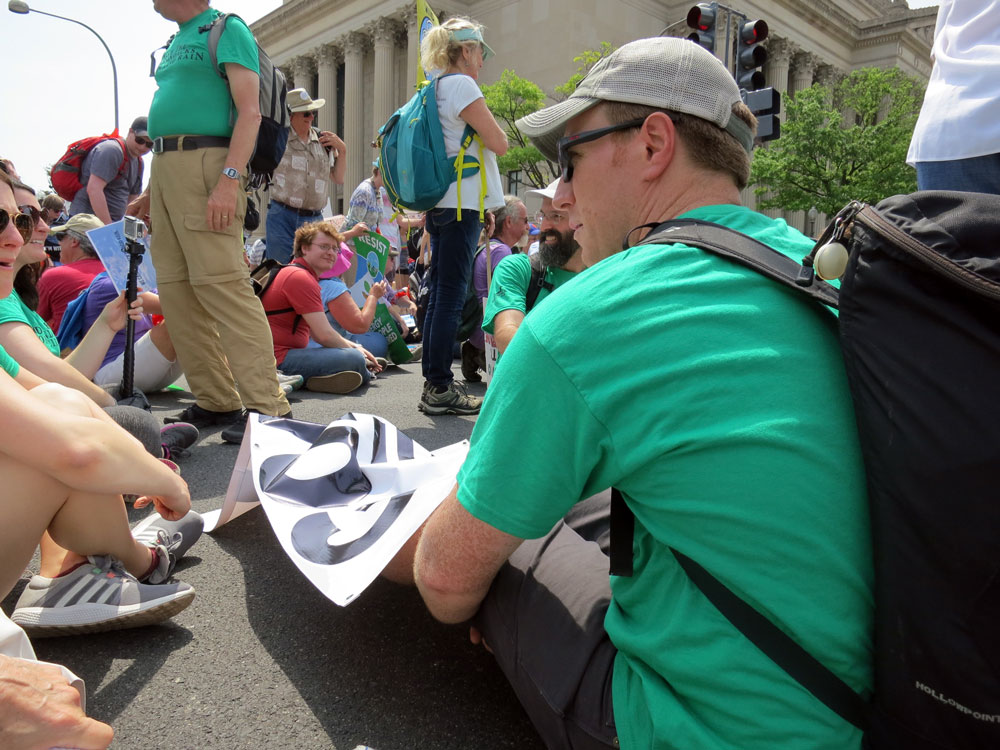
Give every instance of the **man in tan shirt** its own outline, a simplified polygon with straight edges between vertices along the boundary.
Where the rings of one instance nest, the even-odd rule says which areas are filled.
[[[287,101],[291,114],[288,143],[281,161],[274,173],[266,222],[266,256],[287,264],[291,261],[294,233],[299,226],[319,219],[328,199],[330,180],[342,185],[346,168],[346,147],[342,139],[332,132],[313,127],[317,112],[325,103],[324,99],[313,100],[304,89],[298,88],[288,92]]]

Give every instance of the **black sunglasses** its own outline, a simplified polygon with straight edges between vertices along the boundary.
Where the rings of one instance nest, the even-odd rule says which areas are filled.
[[[136,143],[144,147],[148,148],[152,148],[153,144],[153,140],[143,137],[139,136],[135,136]]]
[[[568,150],[573,147],[585,143],[597,140],[612,133],[640,127],[645,121],[644,117],[620,124],[582,132],[560,138],[557,143],[557,157],[561,172],[561,180],[569,183],[572,179],[574,168],[570,161]]]
[[[11,221],[13,221],[15,227],[25,242],[29,241],[34,231],[35,226],[35,222],[30,213],[14,213],[13,215],[4,209],[0,209],[0,233],[4,232]]]

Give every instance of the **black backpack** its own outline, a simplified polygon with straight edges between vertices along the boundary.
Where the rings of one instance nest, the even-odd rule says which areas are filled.
[[[282,264],[274,258],[267,258],[250,272],[250,279],[254,294],[261,299],[267,290],[271,286],[278,275],[283,269],[291,267],[302,267],[291,264]],[[267,316],[277,315],[296,311],[291,307],[264,311]],[[301,315],[296,314],[290,331],[294,334],[301,319]]]
[[[248,166],[250,175],[249,186],[254,189],[269,185],[273,173],[279,164],[286,148],[288,135],[289,115],[286,104],[287,86],[285,77],[257,42],[259,71],[259,105],[261,117],[255,147]],[[229,18],[240,18],[236,14],[222,13],[208,27],[209,35],[207,45],[212,65],[222,78],[227,79],[224,70],[219,68],[217,58],[217,48]],[[235,107],[231,112],[231,125],[235,120]]]
[[[1000,489],[996,486],[1000,459],[1000,195],[928,191],[888,198],[875,207],[854,202],[839,213],[801,265],[751,238],[716,225],[678,219],[656,227],[643,244],[683,242],[731,259],[840,311],[837,325],[865,463],[873,534],[875,573],[875,695],[866,702],[776,626],[696,562],[674,551],[680,565],[711,602],[752,642],[840,716],[865,730],[864,747],[873,750],[932,750],[1000,747],[1000,554]],[[631,575],[634,519],[620,492],[611,491],[611,573]],[[839,291],[814,276],[813,262],[832,251],[847,263]]]

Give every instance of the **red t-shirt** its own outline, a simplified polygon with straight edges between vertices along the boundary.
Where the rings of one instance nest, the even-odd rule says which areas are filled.
[[[294,311],[267,316],[272,335],[276,362],[280,365],[289,349],[301,349],[307,346],[310,335],[310,327],[300,316],[308,313],[324,311],[317,277],[311,269],[297,258],[289,267],[282,269],[262,296],[261,301],[265,312],[290,308]],[[299,320],[293,334],[292,328],[297,316]]]
[[[40,278],[37,287],[39,297],[38,314],[49,324],[53,331],[57,332],[67,305],[78,296],[79,292],[89,286],[94,277],[105,269],[100,259],[87,257],[71,263],[46,269]]]

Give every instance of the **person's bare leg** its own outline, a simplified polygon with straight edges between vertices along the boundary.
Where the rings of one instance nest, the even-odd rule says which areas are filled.
[[[18,508],[15,502],[7,503],[4,510],[17,510],[20,520],[10,523],[10,515],[2,515],[4,530],[12,530],[20,538],[8,540],[2,530],[0,536],[4,540],[0,552],[0,586],[8,575],[13,575],[12,586],[29,560],[36,545],[40,545],[40,575],[51,578],[65,572],[86,559],[86,555],[112,554],[122,560],[128,571],[141,576],[150,566],[151,554],[148,548],[136,542],[128,530],[127,514],[120,496],[75,495],[63,484],[0,456],[0,472],[5,478],[5,500],[13,501],[18,495],[26,494],[27,498],[38,497],[37,507]],[[60,545],[47,530],[53,520],[71,497],[86,503],[88,498],[93,498],[96,506],[105,503],[118,509],[121,521],[111,521],[112,526],[100,530],[106,533],[123,525],[125,536],[118,535],[115,551],[102,540],[83,539],[87,544],[81,547],[71,532],[67,538],[74,542],[68,545]],[[112,421],[100,407],[84,395],[74,390],[46,384],[32,389],[32,394],[43,398],[66,413]],[[86,510],[80,523],[82,532],[95,528],[99,521]],[[11,573],[8,567],[18,568]],[[16,559],[23,559],[18,567]],[[61,528],[60,539],[65,536]]]
[[[69,551],[55,543],[47,530],[43,534],[39,543],[40,551],[40,561],[39,574],[48,578],[53,578],[69,571],[81,563],[86,561],[85,557]]]
[[[173,362],[177,359],[177,355],[168,331],[166,321],[152,328],[149,332],[150,338],[152,342],[161,355],[169,362]]]

